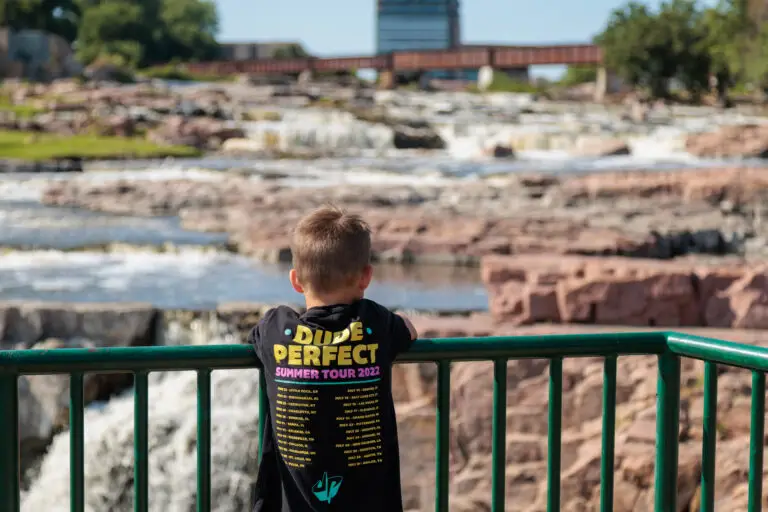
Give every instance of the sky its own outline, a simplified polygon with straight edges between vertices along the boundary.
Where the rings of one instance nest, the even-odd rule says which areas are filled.
[[[214,0],[220,11],[220,40],[224,42],[239,41],[299,41],[312,54],[322,56],[365,55],[373,53],[375,48],[375,0]],[[603,28],[612,10],[625,4],[627,0],[460,0],[462,42],[470,44],[493,43],[507,45],[574,43],[586,43]]]

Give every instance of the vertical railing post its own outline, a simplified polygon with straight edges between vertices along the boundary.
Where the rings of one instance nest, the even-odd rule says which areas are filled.
[[[703,424],[702,449],[701,501],[700,512],[714,512],[715,486],[715,471],[717,428],[717,364],[711,361],[705,361],[704,387]]]
[[[19,411],[18,390],[18,376],[14,374],[0,373],[0,412],[3,418],[3,435],[0,444],[0,509],[4,512],[18,512],[20,508],[20,495],[19,438],[18,415]]]
[[[604,363],[603,401],[602,422],[602,434],[601,477],[600,512],[613,512],[615,447],[616,388],[617,356],[607,356]]]
[[[449,490],[448,485],[449,475],[448,468],[449,458],[450,400],[450,361],[439,361],[438,366],[437,403],[436,420],[437,424],[436,441],[436,489],[435,504],[436,512],[449,512]]]
[[[134,512],[148,512],[148,502],[148,374],[145,370],[135,374],[134,404]]]
[[[765,414],[765,391],[766,381],[765,374],[760,371],[752,371],[752,378],[750,433],[749,469],[748,484],[748,512],[760,512],[762,508],[762,487],[763,473]]]
[[[562,421],[562,358],[554,358],[550,360],[549,385],[548,433],[547,464],[547,512],[559,512],[560,506],[561,460],[561,447],[562,437],[561,433]]]
[[[494,360],[494,380],[493,393],[494,399],[492,415],[493,415],[492,436],[492,512],[504,512],[506,489],[505,481],[506,467],[506,425],[507,383],[507,359]]]
[[[197,512],[209,512],[211,508],[211,369],[202,369],[197,371]]]
[[[84,386],[84,377],[82,373],[71,373],[70,378],[70,403],[69,407],[70,429],[70,512],[83,512],[85,508],[84,491]]]
[[[665,512],[676,511],[678,460],[679,417],[680,401],[680,358],[671,352],[666,352],[658,357],[657,407],[656,428],[655,493],[654,512]]]

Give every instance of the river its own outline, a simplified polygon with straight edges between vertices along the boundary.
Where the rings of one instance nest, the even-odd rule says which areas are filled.
[[[40,203],[40,192],[50,180],[73,179],[112,179],[131,175],[106,171],[89,173],[85,176],[7,175],[0,178],[0,248],[0,295],[1,299],[76,302],[149,302],[160,308],[211,309],[225,302],[299,303],[301,298],[292,289],[287,278],[288,266],[257,261],[225,251],[227,236],[222,233],[199,233],[182,229],[177,217],[143,217],[112,215],[71,208],[46,207]],[[405,267],[383,265],[378,267],[369,297],[394,307],[423,310],[483,310],[487,308],[487,297],[476,268],[428,267]],[[170,168],[146,169],[132,173],[135,179],[164,179],[183,176],[189,179],[216,179],[215,174],[198,171],[178,171],[179,166],[197,166],[201,162],[191,162]],[[146,166],[138,163],[133,168],[140,169]]]
[[[272,145],[286,150],[309,149],[333,150],[342,155],[322,158],[273,160],[216,156],[184,161],[96,163],[81,175],[0,175],[0,249],[0,299],[76,301],[147,301],[164,308],[207,308],[229,301],[298,302],[299,298],[288,285],[285,266],[258,262],[227,252],[225,233],[195,233],[182,228],[177,217],[143,217],[108,215],[71,208],[53,208],[40,205],[41,190],[54,180],[175,179],[217,180],[230,171],[250,175],[253,180],[298,187],[403,185],[432,187],[464,180],[479,181],[518,172],[580,172],[625,169],[677,169],[723,165],[765,165],[760,161],[728,161],[697,159],[684,151],[684,135],[715,125],[755,121],[739,114],[697,115],[689,114],[635,125],[605,112],[567,111],[552,113],[519,113],[524,100],[478,105],[469,100],[406,94],[389,103],[392,111],[410,109],[434,126],[448,145],[444,151],[399,151],[392,149],[390,128],[363,123],[347,114],[327,110],[281,109],[282,120],[245,123],[250,142],[257,146]],[[379,268],[369,296],[387,305],[413,309],[486,310],[487,298],[476,269],[437,268]],[[604,157],[580,157],[573,151],[585,137],[623,136],[630,148],[630,154]],[[516,159],[493,160],[480,154],[489,141],[504,139],[515,142]]]

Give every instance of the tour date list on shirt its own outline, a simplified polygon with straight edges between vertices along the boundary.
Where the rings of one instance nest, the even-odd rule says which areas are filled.
[[[320,405],[335,412],[335,448],[343,452],[348,467],[382,463],[381,428],[381,415],[378,383],[381,379],[381,368],[377,362],[378,343],[365,341],[373,334],[370,328],[366,329],[361,321],[354,321],[341,331],[334,332],[315,329],[299,324],[293,331],[286,329],[284,333],[289,339],[287,343],[273,345],[277,391],[275,430],[278,447],[287,465],[299,469],[311,464],[315,455],[311,425]]]

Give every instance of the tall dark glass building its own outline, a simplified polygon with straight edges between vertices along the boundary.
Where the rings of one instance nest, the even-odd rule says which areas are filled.
[[[377,27],[377,52],[381,54],[396,51],[421,50],[438,50],[454,48],[460,46],[460,21],[458,0],[378,0]]]

